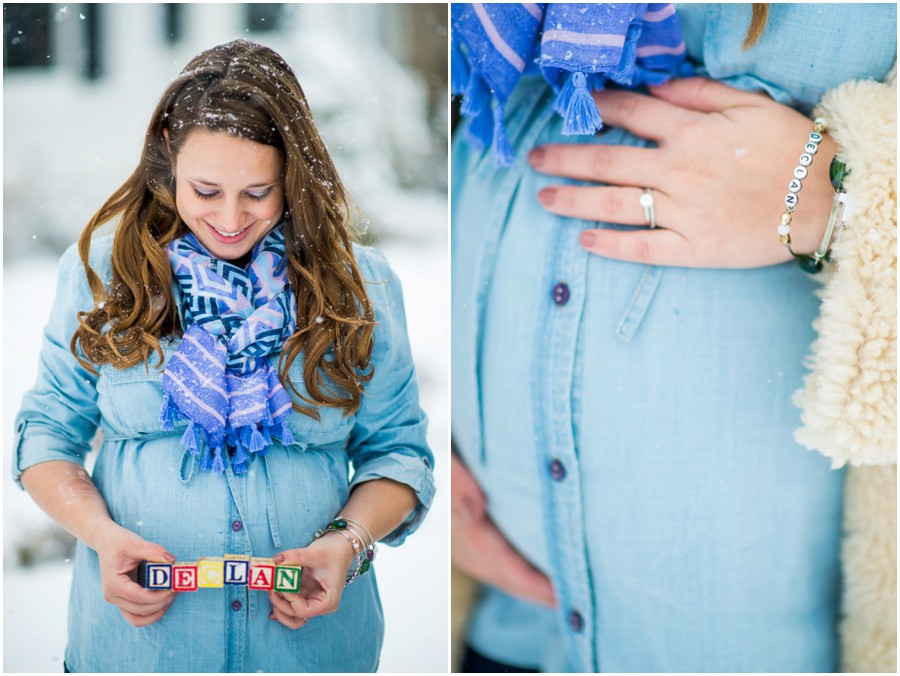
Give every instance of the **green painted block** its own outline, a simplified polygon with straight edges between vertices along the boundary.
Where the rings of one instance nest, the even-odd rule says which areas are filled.
[[[302,567],[290,565],[276,565],[275,572],[274,590],[279,592],[290,593],[298,593],[300,588]]]

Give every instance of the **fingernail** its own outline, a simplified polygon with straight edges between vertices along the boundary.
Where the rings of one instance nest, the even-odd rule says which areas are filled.
[[[539,167],[543,164],[545,157],[546,153],[545,149],[540,147],[534,149],[529,152],[527,158],[529,163],[534,167]]]
[[[586,248],[590,248],[593,246],[596,239],[595,233],[589,231],[584,231],[580,234],[579,239],[582,246]]]
[[[557,190],[556,188],[550,187],[551,188],[546,188],[539,191],[538,196],[539,201],[545,206],[551,206],[555,201]]]
[[[273,557],[273,561],[276,563],[280,563],[284,561],[286,557],[282,554],[278,554]]]
[[[166,553],[163,558],[167,561],[171,563],[175,563],[176,561],[176,557],[175,557],[169,553]]]

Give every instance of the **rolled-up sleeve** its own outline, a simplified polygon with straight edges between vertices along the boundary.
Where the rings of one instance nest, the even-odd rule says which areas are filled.
[[[46,461],[63,460],[82,465],[99,422],[96,385],[97,376],[81,366],[70,351],[70,341],[78,324],[76,313],[92,309],[93,302],[82,265],[74,245],[65,252],[60,261],[55,299],[49,320],[44,330],[36,386],[24,395],[21,408],[15,419],[13,478],[21,487],[20,476],[27,468]]]
[[[408,336],[400,283],[380,253],[368,247],[357,247],[355,252],[376,317],[375,341],[372,357],[374,376],[366,387],[350,438],[348,449],[354,469],[351,487],[373,479],[386,478],[411,486],[420,502],[406,521],[382,540],[387,545],[399,545],[418,527],[431,505],[435,491],[433,475],[433,455],[426,442],[427,417],[419,405],[418,389]]]

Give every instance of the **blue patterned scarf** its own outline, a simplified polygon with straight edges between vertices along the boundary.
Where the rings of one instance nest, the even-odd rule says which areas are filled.
[[[579,4],[483,4],[452,4],[452,92],[463,95],[461,112],[473,119],[468,131],[469,139],[479,147],[493,146],[495,162],[500,166],[510,166],[513,157],[504,127],[504,106],[517,82],[534,63],[557,94],[554,108],[564,119],[563,134],[593,134],[601,128],[602,120],[589,91],[602,88],[608,80],[625,87],[663,83],[676,74],[689,74],[685,59],[685,47],[677,15],[673,4],[615,4],[601,3]]]
[[[181,441],[193,454],[201,456],[201,469],[218,473],[224,472],[223,450],[233,448],[232,466],[235,473],[245,472],[252,453],[265,454],[274,434],[285,444],[295,443],[285,423],[293,405],[268,357],[277,354],[296,326],[295,299],[286,277],[285,239],[280,223],[253,248],[248,270],[211,257],[192,233],[173,241],[168,248],[169,259],[182,291],[182,307],[185,329],[181,345],[169,360],[162,379],[164,402],[160,418],[164,430],[172,430],[176,420],[187,419],[189,423]]]

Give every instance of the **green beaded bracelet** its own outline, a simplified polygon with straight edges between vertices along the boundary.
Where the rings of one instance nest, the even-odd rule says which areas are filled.
[[[339,517],[333,520],[323,529],[316,531],[314,538],[315,541],[330,532],[339,532],[350,541],[355,553],[355,566],[353,570],[348,573],[345,582],[345,586],[349,585],[358,577],[366,573],[370,568],[376,553],[376,548],[374,543],[370,543],[364,547],[354,543],[355,539],[346,532],[349,530],[353,533],[347,520]]]

